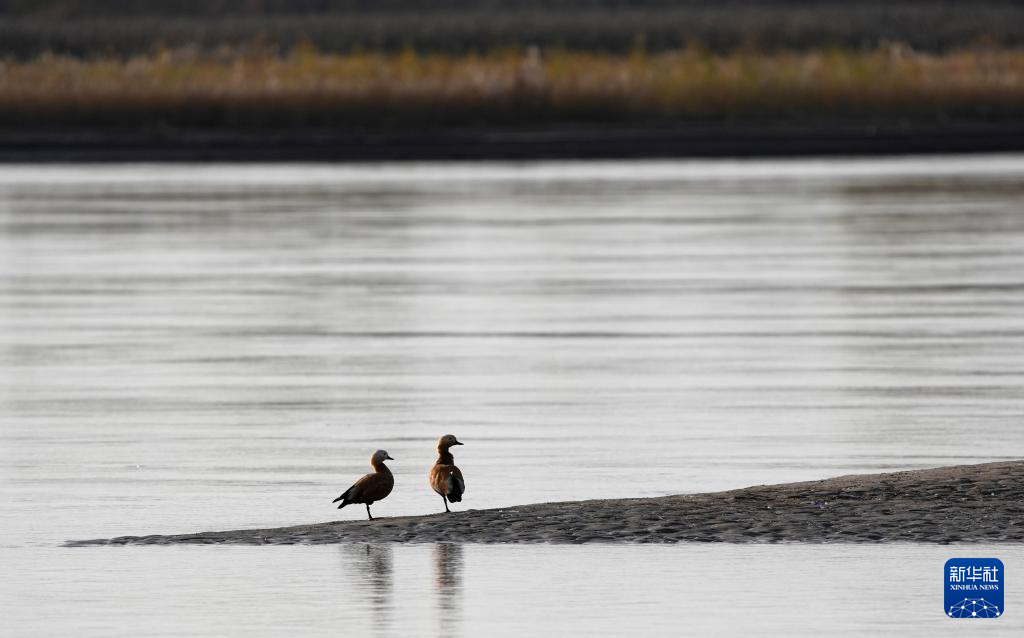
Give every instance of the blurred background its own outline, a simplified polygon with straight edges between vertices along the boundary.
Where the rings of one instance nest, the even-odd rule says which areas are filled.
[[[1010,150],[1024,146],[1020,116],[1024,100],[1024,6],[1014,2],[779,0],[633,0],[560,0],[548,1],[447,0],[425,3],[408,0],[246,0],[147,2],[123,0],[9,0],[0,4],[0,131],[7,155],[90,149],[92,159],[111,155],[94,136],[135,147],[135,156],[161,158],[179,145],[178,156],[241,159],[398,159],[402,158],[651,156],[931,150]]]

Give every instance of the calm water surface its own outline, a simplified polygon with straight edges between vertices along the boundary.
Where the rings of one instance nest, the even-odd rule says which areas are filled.
[[[329,503],[383,446],[396,458],[397,491],[374,509],[379,516],[433,512],[442,505],[424,484],[435,437],[450,430],[466,443],[456,456],[467,477],[466,509],[577,498],[649,496],[867,472],[1019,458],[1024,441],[1024,157],[1005,156],[777,162],[379,166],[138,166],[0,167],[0,602],[3,634],[95,633],[324,634],[350,630],[379,635],[512,633],[545,629],[589,634],[679,630],[861,633],[889,629],[929,636],[951,625],[941,615],[941,563],[954,555],[988,553],[1024,574],[1024,551],[1013,548],[739,546],[607,547],[364,546],[269,548],[60,548],[65,539],[289,524],[363,516],[358,508],[336,512]],[[1021,631],[1011,605],[1024,606],[1012,588],[996,631]]]

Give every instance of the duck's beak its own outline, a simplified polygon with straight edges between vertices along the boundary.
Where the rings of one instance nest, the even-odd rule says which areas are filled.
[[[465,445],[457,440],[453,442],[452,445]]]
[[[386,461],[387,460],[395,460],[394,458],[387,454],[385,456]]]

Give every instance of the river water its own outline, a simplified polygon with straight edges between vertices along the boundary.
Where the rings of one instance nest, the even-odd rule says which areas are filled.
[[[444,506],[425,484],[435,437],[450,431],[466,443],[455,455],[468,480],[463,509],[546,501],[687,493],[838,475],[1020,458],[1024,443],[1024,156],[981,156],[859,160],[335,166],[9,166],[0,168],[0,595],[2,634],[19,635],[521,634],[538,633],[858,634],[881,631],[924,635],[964,628],[942,616],[941,565],[953,555],[1001,557],[1010,579],[1024,566],[1024,548],[911,546],[427,546],[62,548],[67,539],[281,525],[364,517],[361,507],[335,511],[329,502],[363,472],[372,450],[383,447],[395,458],[396,490],[373,510],[378,517],[433,512]],[[1006,617],[987,623],[988,631],[1021,632],[1013,607],[1024,602],[1009,588]]]

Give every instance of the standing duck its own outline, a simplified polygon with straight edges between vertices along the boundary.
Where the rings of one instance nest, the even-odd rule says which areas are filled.
[[[449,450],[454,445],[464,445],[453,435],[449,434],[441,437],[437,443],[438,458],[429,474],[430,484],[434,491],[442,496],[445,506],[446,512],[450,512],[448,502],[460,502],[465,489],[465,483],[461,471],[455,466],[453,456]]]
[[[349,504],[356,503],[365,504],[369,520],[373,520],[370,510],[370,505],[377,501],[382,500],[390,494],[394,485],[394,477],[388,467],[384,464],[384,460],[394,460],[385,450],[377,450],[370,459],[370,464],[375,471],[363,476],[337,498],[333,502],[341,501],[340,509]]]

